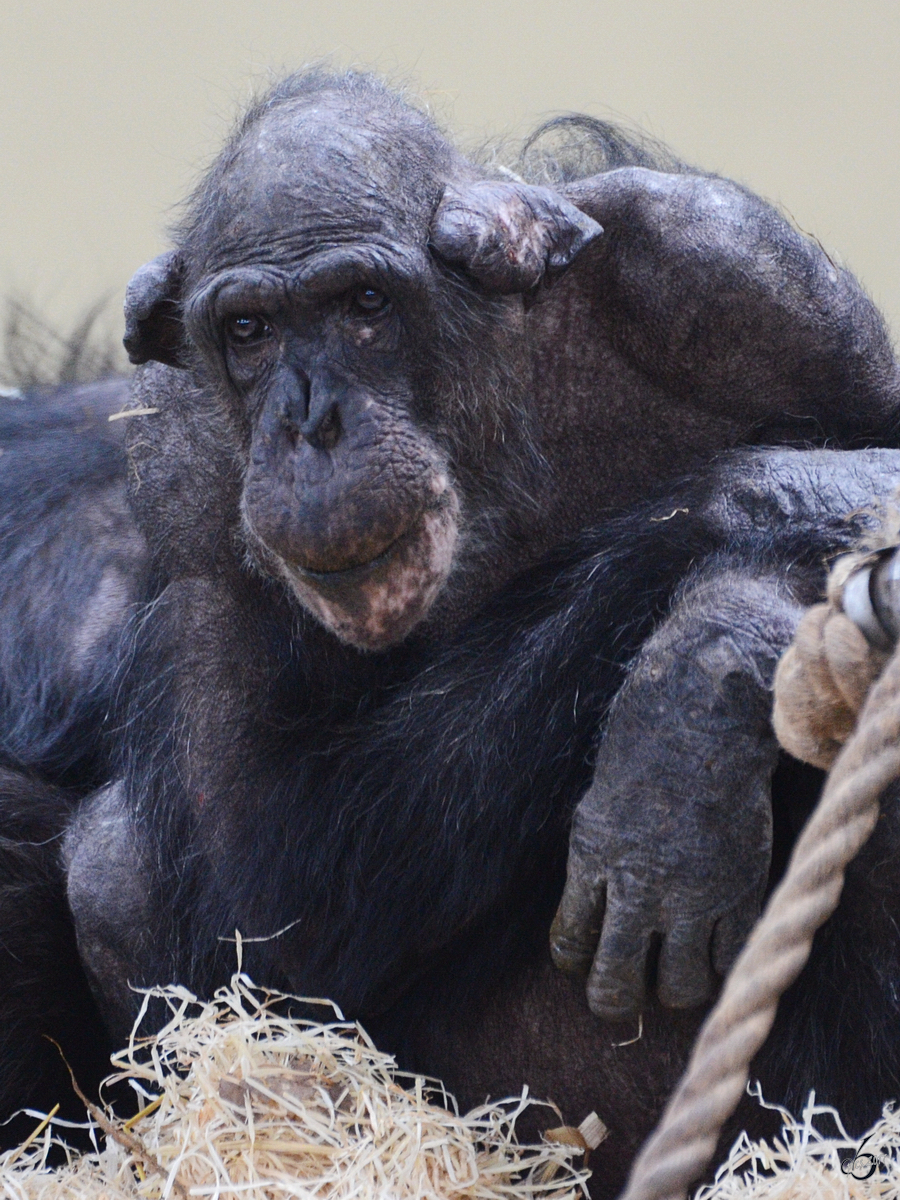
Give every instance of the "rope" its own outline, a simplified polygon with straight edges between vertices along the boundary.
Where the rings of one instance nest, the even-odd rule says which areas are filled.
[[[772,896],[725,983],[720,998],[703,1025],[686,1070],[657,1127],[636,1159],[622,1200],[684,1200],[688,1186],[702,1175],[713,1155],[723,1125],[736,1108],[747,1084],[750,1063],[765,1041],[775,1017],[778,1000],[806,965],[815,932],[837,908],[847,867],[872,833],[878,818],[880,794],[900,773],[900,652],[895,653],[863,703],[867,681],[885,661],[883,653],[876,658],[834,600],[807,610],[776,676],[776,728],[788,732],[789,745],[818,756],[811,761],[833,765],[818,804],[796,844],[786,874]],[[855,731],[850,733],[857,708],[860,716]]]
[[[774,729],[781,745],[797,758],[824,769],[830,768],[841,748],[852,733],[870,688],[885,667],[887,654],[870,643],[857,625],[843,611],[843,587],[852,568],[867,565],[865,557],[853,554],[840,561],[829,579],[829,603],[817,605],[808,610],[799,624],[793,642],[781,659],[775,681]]]

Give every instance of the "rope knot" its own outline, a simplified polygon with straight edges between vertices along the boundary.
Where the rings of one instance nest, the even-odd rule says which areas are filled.
[[[870,552],[846,555],[837,561],[829,577],[827,601],[809,608],[800,621],[793,642],[780,661],[775,675],[773,725],[780,744],[794,757],[828,770],[855,728],[857,716],[873,683],[883,670],[890,654],[891,640],[881,629],[870,603],[866,608],[871,568],[880,562],[883,554]],[[853,619],[845,612],[845,588],[847,605],[851,608]]]

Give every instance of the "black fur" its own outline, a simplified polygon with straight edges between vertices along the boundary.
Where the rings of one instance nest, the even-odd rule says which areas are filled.
[[[154,833],[140,849],[152,926],[141,915],[139,949],[128,929],[116,931],[136,983],[177,979],[207,995],[234,967],[234,931],[265,941],[244,943],[245,964],[255,979],[304,994],[332,996],[412,1069],[441,1074],[467,1104],[523,1081],[553,1094],[573,1120],[584,1103],[601,1104],[618,1137],[599,1162],[601,1196],[616,1185],[623,1159],[646,1132],[675,1076],[696,1021],[647,1005],[642,1046],[627,1071],[602,1055],[634,1031],[595,1023],[577,997],[581,984],[558,983],[558,1015],[536,1008],[537,1044],[516,1036],[514,1012],[499,1018],[514,995],[526,1012],[547,969],[547,929],[562,886],[569,814],[589,782],[597,733],[630,659],[688,578],[738,567],[760,577],[775,574],[799,604],[817,597],[828,557],[852,544],[868,525],[860,511],[873,486],[887,493],[897,455],[794,455],[783,452],[726,459],[703,483],[691,483],[583,538],[507,588],[443,645],[412,642],[376,659],[338,648],[261,582],[242,622],[241,667],[208,674],[219,632],[207,633],[201,646],[184,614],[210,611],[208,591],[187,581],[164,586],[137,631],[121,763],[128,825]],[[757,1066],[769,1096],[799,1107],[809,1088],[840,1107],[849,1126],[862,1129],[900,1084],[900,1042],[890,1034],[900,949],[886,926],[900,914],[893,850],[878,873],[863,868],[780,1019],[778,1030]],[[193,653],[220,705],[214,727],[195,721],[194,736],[205,740],[203,778],[186,773],[178,686]],[[833,989],[867,1000],[868,1022],[846,1032],[877,1031],[878,1062],[862,1068],[852,1059],[852,1041],[824,1043],[820,1030],[848,1028]],[[777,872],[809,801],[809,777],[786,770],[776,782]],[[582,1025],[564,1035],[582,1055],[566,1084],[536,1053],[560,1022],[572,1021],[572,1004]],[[508,1039],[498,1068],[483,1045],[485,1028]],[[880,890],[886,928],[865,919],[873,887]],[[766,1119],[746,1107],[738,1119],[759,1131]],[[90,809],[75,841],[89,841]],[[199,788],[217,797],[211,813]],[[882,982],[873,1001],[873,970]]]
[[[310,994],[331,994],[416,1070],[441,1070],[467,1101],[476,1099],[463,1046],[471,1036],[466,1015],[492,1011],[514,981],[540,974],[547,957],[545,933],[562,885],[567,819],[590,779],[596,733],[634,653],[691,572],[737,565],[764,573],[775,569],[801,601],[814,598],[828,556],[855,540],[862,526],[843,515],[894,465],[889,455],[817,459],[783,453],[724,460],[704,482],[687,484],[579,541],[512,583],[442,646],[418,638],[376,659],[339,645],[258,578],[253,621],[242,624],[241,660],[260,659],[246,683],[239,667],[230,684],[250,688],[237,756],[230,751],[235,726],[222,723],[213,783],[226,816],[210,829],[180,769],[178,678],[190,677],[189,651],[201,670],[211,642],[187,647],[181,640],[188,597],[160,576],[133,634],[133,656],[123,671],[115,769],[138,802],[136,821],[155,835],[144,849],[153,917],[133,983],[177,979],[208,993],[234,966],[233,932],[259,938],[296,923],[280,938],[244,945],[248,968],[258,980]],[[95,1082],[106,1039],[82,987],[61,896],[57,839],[71,812],[72,796],[6,777],[4,895],[14,899],[9,991],[6,1095],[20,1097],[21,1048],[39,1047],[48,1075],[31,1074],[47,1103],[59,1097],[60,1075],[38,1038],[46,1028],[75,1048],[79,1077]],[[878,1015],[867,1028],[880,1030],[879,1062],[859,1083],[830,1044],[816,1042],[805,1065],[791,1050],[839,1017],[825,984],[847,990],[846,965],[854,963],[850,985],[864,992],[876,970],[889,1007],[900,968],[893,943],[864,919],[864,898],[832,927],[830,950],[819,952],[785,1012],[786,1033],[760,1064],[771,1092],[795,1104],[810,1085],[844,1106],[848,1121],[862,1126],[900,1078],[897,1047]],[[668,1078],[661,1055],[679,1020],[650,1007],[647,1070]],[[898,901],[883,850],[880,876],[863,870],[854,883],[865,898],[875,877],[887,914]],[[620,1128],[636,1098],[623,1082],[619,1101],[608,1101]],[[535,1071],[534,1063],[513,1053],[510,1073]],[[775,798],[783,809],[796,793],[796,779]],[[19,969],[21,942],[32,942],[26,969]],[[81,1044],[67,1022],[95,1032]],[[27,827],[21,817],[23,801],[35,806]],[[227,624],[205,638],[233,637]],[[27,1002],[37,989],[45,1000],[40,1009]],[[782,846],[794,834],[785,816]]]
[[[63,830],[76,804],[74,795],[0,768],[0,991],[3,1018],[0,1024],[0,1094],[4,1099],[4,1119],[14,1110],[27,1107],[45,1112],[59,1103],[61,1119],[85,1121],[85,1111],[72,1090],[63,1055],[82,1087],[93,1093],[108,1070],[109,1045],[78,957],[72,925],[65,901],[65,882],[60,865],[60,844]],[[34,1127],[35,1119],[24,1114],[0,1127],[0,1145],[18,1144]]]
[[[448,930],[467,947],[442,987],[472,994],[508,974],[536,928],[544,929],[559,897],[567,820],[589,781],[598,730],[630,660],[687,576],[739,566],[761,573],[777,571],[801,602],[815,599],[827,558],[852,544],[862,529],[813,486],[789,518],[770,505],[768,529],[717,508],[714,491],[730,479],[740,506],[741,457],[702,484],[688,484],[589,535],[510,584],[443,646],[409,643],[377,661],[349,652],[322,671],[317,627],[279,619],[280,599],[257,584],[256,621],[243,629],[243,655],[281,664],[265,695],[244,693],[240,675],[231,679],[245,703],[237,756],[228,751],[233,725],[222,727],[212,782],[218,802],[215,827],[204,827],[204,805],[185,789],[176,691],[159,686],[186,652],[180,611],[186,599],[169,586],[147,611],[132,664],[123,773],[139,825],[157,834],[149,857],[159,890],[151,905],[157,920],[157,961],[147,960],[147,978],[173,975],[207,991],[233,961],[232,947],[216,942],[238,929],[250,939],[296,922],[283,936],[245,949],[251,972],[292,989],[327,994],[354,1013],[375,1014],[432,960],[449,953]],[[678,507],[688,510],[676,523],[658,520]],[[834,484],[843,499],[852,493],[846,476]],[[866,496],[867,477],[854,471],[856,484]],[[254,769],[247,771],[246,746],[252,744]]]
[[[118,379],[72,388],[37,391],[0,399],[0,556],[4,566],[0,586],[0,764],[38,772],[58,783],[82,788],[101,783],[107,776],[103,736],[123,619],[141,590],[145,550],[126,507],[123,423],[110,423],[107,416],[121,409],[128,396],[128,381]]]

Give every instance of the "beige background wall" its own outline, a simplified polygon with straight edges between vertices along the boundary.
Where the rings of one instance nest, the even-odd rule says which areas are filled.
[[[522,132],[548,114],[572,109],[627,118],[669,142],[683,157],[740,179],[787,208],[798,223],[857,271],[900,333],[900,0],[429,0],[0,0],[0,293],[23,296],[63,327],[102,293],[112,296],[110,327],[115,329],[122,287],[133,269],[165,246],[164,227],[173,206],[218,145],[238,106],[272,72],[327,55],[336,63],[372,66],[416,85],[448,126],[464,139],[477,140],[490,133]]]

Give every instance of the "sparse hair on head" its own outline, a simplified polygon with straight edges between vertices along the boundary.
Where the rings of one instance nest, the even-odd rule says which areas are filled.
[[[223,148],[182,206],[182,217],[171,226],[171,233],[177,245],[189,246],[200,238],[210,219],[215,213],[223,191],[223,181],[236,164],[249,136],[264,121],[284,108],[331,95],[352,99],[360,105],[371,121],[378,112],[383,123],[399,131],[407,129],[437,158],[451,158],[453,154],[451,143],[424,107],[417,105],[412,97],[393,88],[375,74],[356,70],[337,72],[316,66],[291,73],[277,81],[249,104],[237,121]]]

